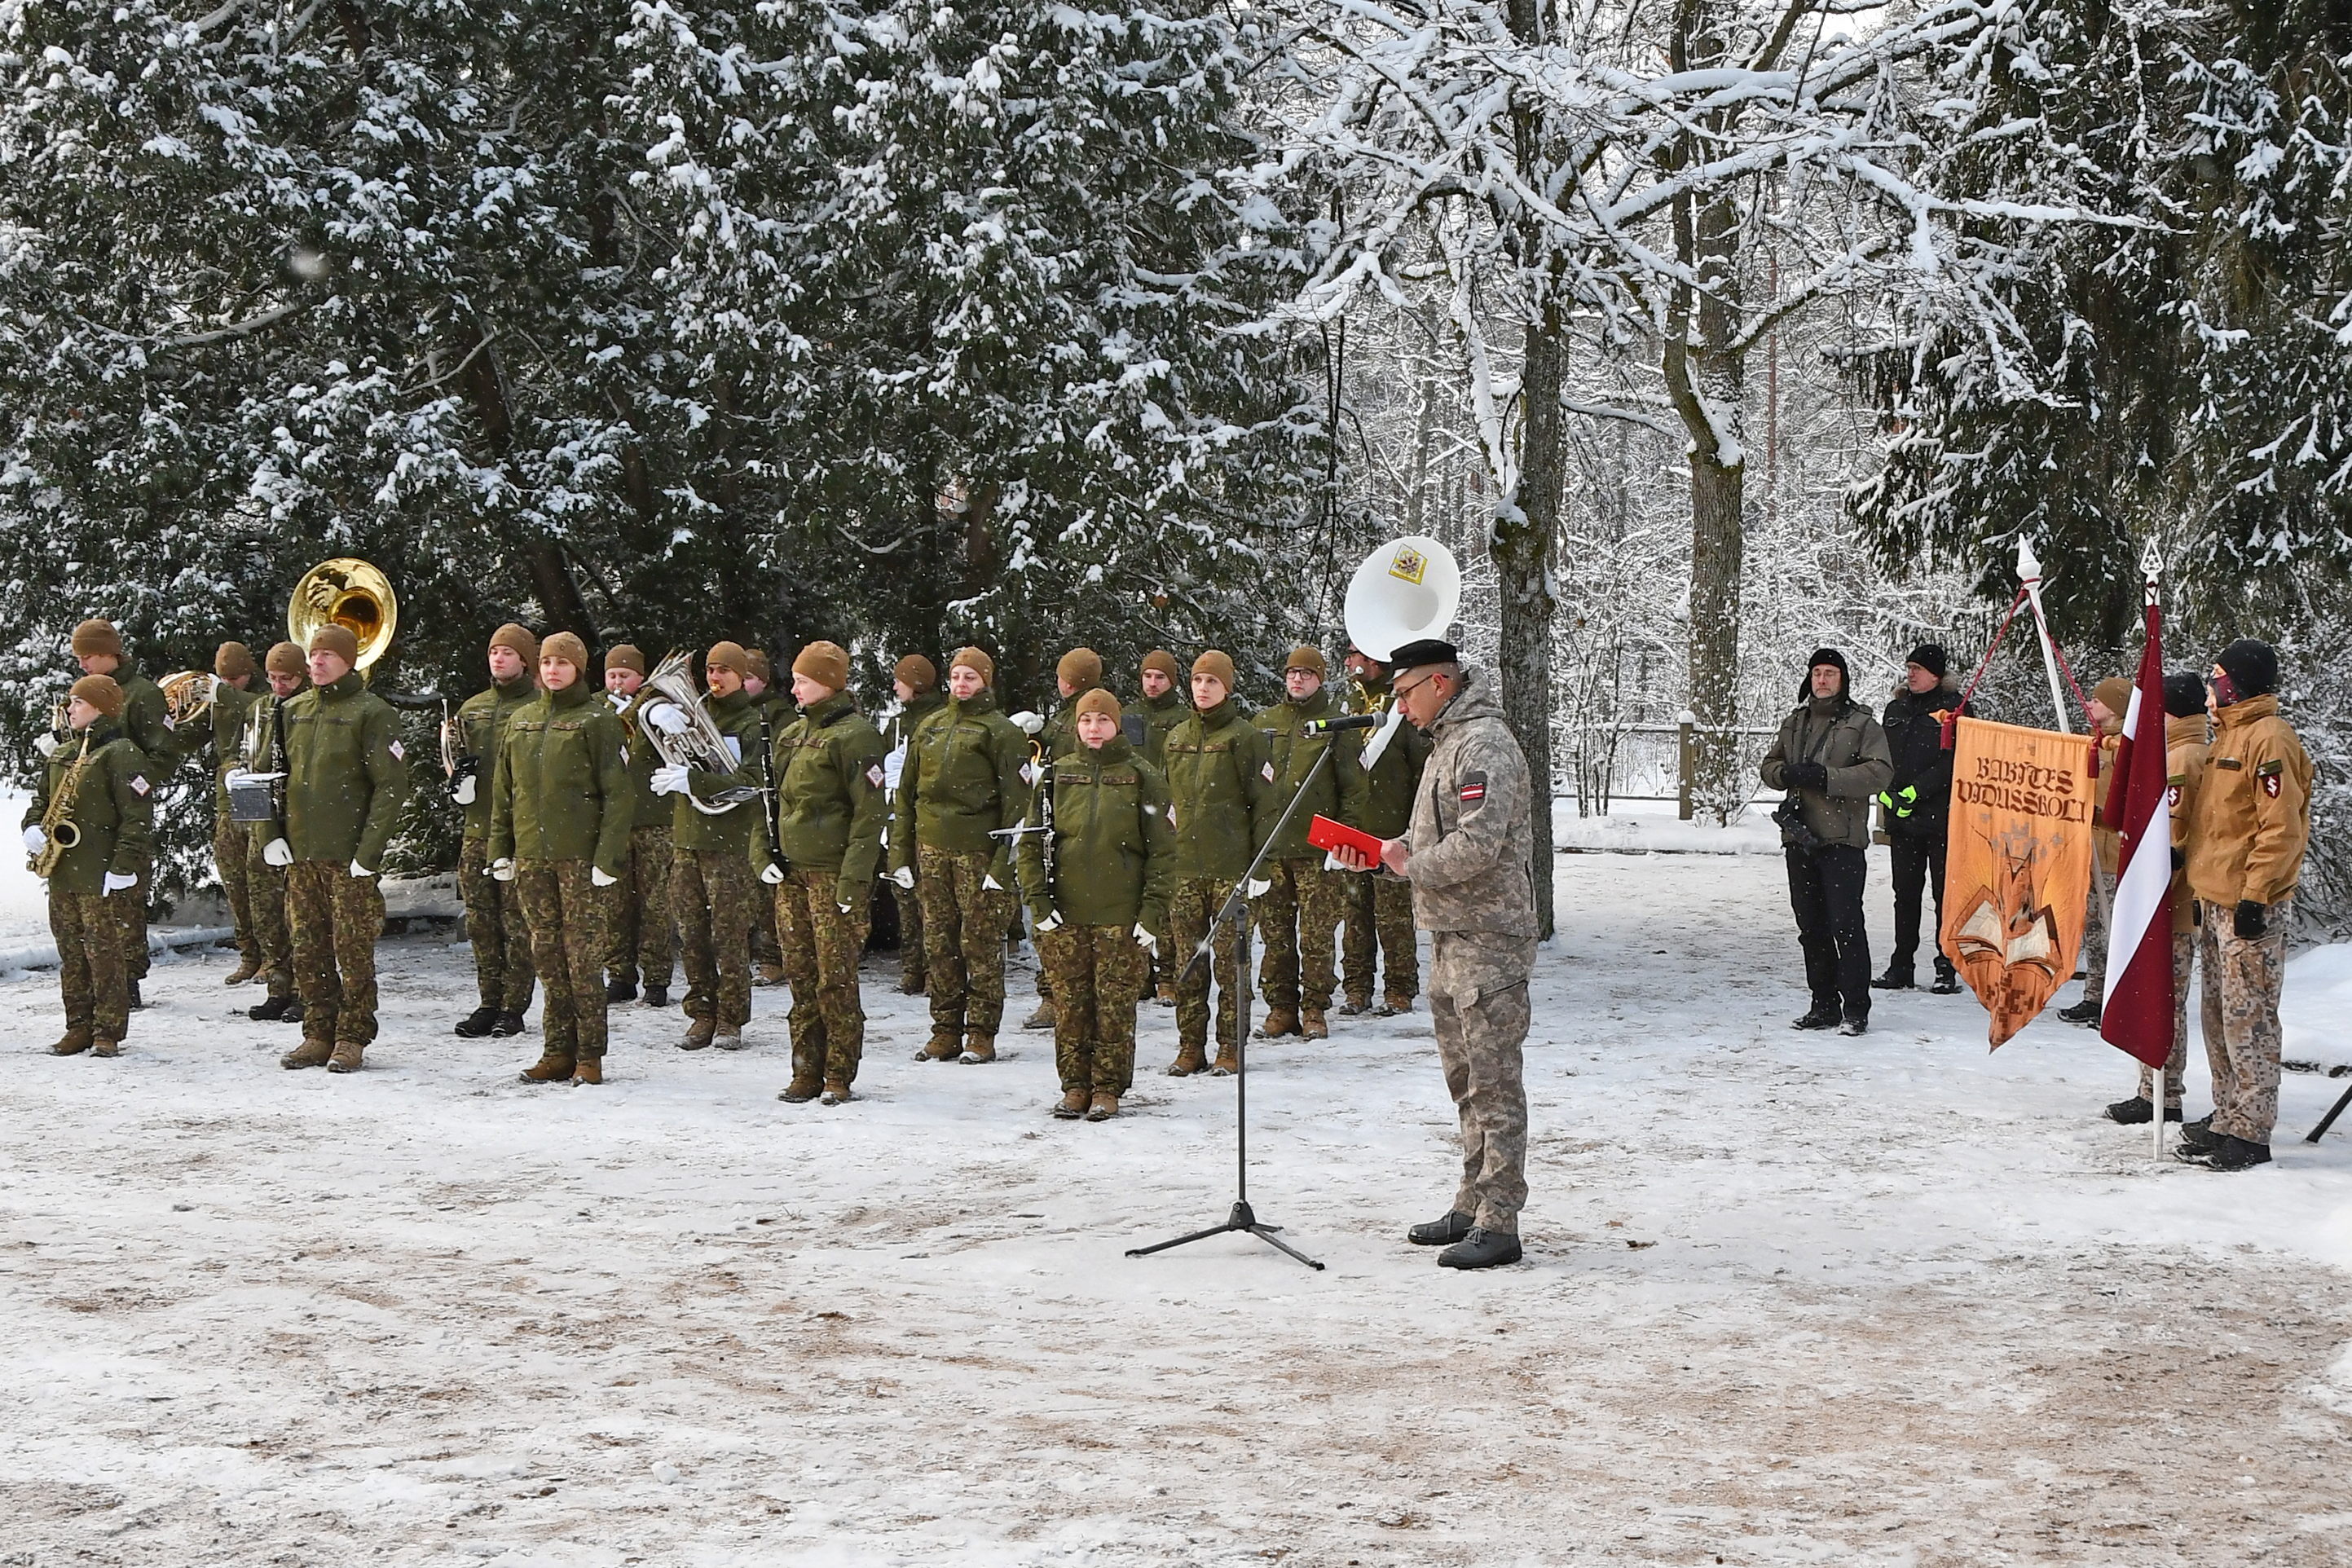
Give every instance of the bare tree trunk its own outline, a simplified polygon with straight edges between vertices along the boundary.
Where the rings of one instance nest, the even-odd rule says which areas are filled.
[[[597,627],[559,541],[540,537],[523,540],[519,552],[532,581],[550,630],[570,630],[593,644],[597,640]],[[495,344],[476,353],[462,383],[493,450],[503,459],[512,438],[512,417]]]
[[[1534,791],[1532,865],[1530,868],[1540,938],[1549,939],[1554,931],[1551,733],[1552,621],[1555,604],[1550,571],[1564,478],[1564,417],[1559,400],[1569,348],[1558,311],[1548,307],[1528,331],[1522,369],[1522,424],[1516,504],[1499,509],[1491,548],[1498,580],[1500,622],[1499,674],[1501,706],[1527,759]]]

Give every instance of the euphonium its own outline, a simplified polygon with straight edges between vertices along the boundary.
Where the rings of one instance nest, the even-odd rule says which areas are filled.
[[[639,724],[665,764],[682,765],[717,773],[732,773],[739,763],[724,735],[704,708],[690,672],[690,656],[675,651],[664,658],[644,683],[643,689],[655,695],[638,699]],[[717,816],[734,809],[761,792],[732,788],[721,794],[717,803],[704,801],[688,791],[685,797],[702,814]],[[674,735],[650,721],[649,710],[665,702],[678,708],[687,717],[688,727]]]

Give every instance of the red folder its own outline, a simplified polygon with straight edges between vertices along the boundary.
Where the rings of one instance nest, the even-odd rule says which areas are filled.
[[[1364,832],[1316,813],[1311,821],[1307,836],[1308,845],[1328,852],[1344,846],[1358,849],[1377,867],[1381,859],[1382,841],[1378,836]]]

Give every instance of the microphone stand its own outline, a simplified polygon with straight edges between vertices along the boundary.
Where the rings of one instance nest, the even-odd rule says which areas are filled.
[[[1239,881],[1231,889],[1195,952],[1176,978],[1179,984],[1211,953],[1219,927],[1230,920],[1235,924],[1237,984],[1235,1050],[1237,1195],[1225,1220],[1218,1225],[1127,1252],[1127,1257],[1139,1258],[1231,1233],[1248,1233],[1318,1272],[1327,1267],[1282,1240],[1276,1233],[1283,1227],[1260,1222],[1247,1198],[1246,1050],[1253,1022],[1250,926],[1247,910],[1247,888],[1255,879],[1273,845],[1279,840],[1318,773],[1328,760],[1331,748],[1328,743],[1301,782],[1281,816]]]

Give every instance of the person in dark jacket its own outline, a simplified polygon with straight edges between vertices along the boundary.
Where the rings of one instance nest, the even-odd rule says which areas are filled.
[[[1922,644],[1907,656],[1905,681],[1891,697],[1882,719],[1893,772],[1888,786],[1877,795],[1882,827],[1891,850],[1894,895],[1895,944],[1886,970],[1871,983],[1880,989],[1909,989],[1915,984],[1915,959],[1920,941],[1922,894],[1932,884],[1936,921],[1927,939],[1934,952],[1935,994],[1952,994],[1960,989],[1954,964],[1938,946],[1953,754],[1945,743],[1946,715],[1964,711],[1958,682],[1948,671],[1946,649],[1937,644]]]
[[[1796,708],[1782,721],[1778,736],[1759,766],[1763,783],[1787,792],[1796,809],[1779,809],[1791,900],[1804,956],[1811,1007],[1792,1023],[1800,1029],[1837,1027],[1846,1036],[1865,1033],[1871,1006],[1870,962],[1863,907],[1870,797],[1887,787],[1893,774],[1885,734],[1867,707],[1851,699],[1848,665],[1840,651],[1823,647],[1812,654]]]

